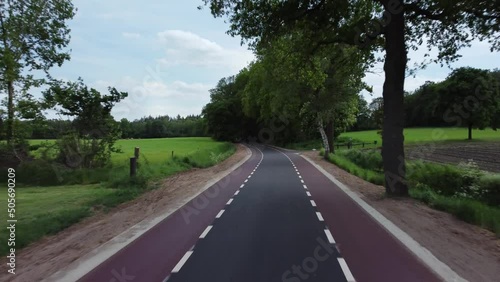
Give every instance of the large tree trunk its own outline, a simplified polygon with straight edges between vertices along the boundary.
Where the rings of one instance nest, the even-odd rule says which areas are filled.
[[[7,125],[6,134],[7,142],[12,145],[13,135],[14,113],[14,88],[13,83],[12,81],[8,81],[8,102],[7,106],[8,110]]]
[[[330,149],[327,135],[325,131],[323,126],[323,122],[320,120],[318,120],[318,129],[321,135],[323,143],[323,146],[325,150],[325,152],[324,156],[325,160],[328,160],[328,157],[330,153]]]
[[[393,13],[393,5],[389,4],[394,1],[384,1],[385,10],[392,13],[392,18],[385,30],[385,43],[386,55],[384,67],[385,75],[385,80],[383,88],[384,111],[382,136],[383,142],[382,153],[385,178],[386,193],[391,196],[408,196],[408,188],[406,182],[406,173],[404,149],[404,137],[403,133],[404,125],[404,86],[407,57],[405,41],[405,25],[404,12]]]
[[[335,153],[334,144],[333,145],[334,135],[334,126],[333,121],[329,121],[326,127],[326,133],[328,144],[329,149],[330,153]]]
[[[6,137],[8,144],[12,144],[13,134],[14,112],[14,88],[12,74],[9,65],[12,64],[12,59],[10,55],[10,48],[7,39],[7,30],[5,26],[3,15],[4,14],[0,13],[0,26],[2,30],[2,37],[1,39],[3,43],[3,55],[5,62],[3,62],[5,67],[4,78],[7,82],[7,92],[8,96],[7,107],[8,114],[7,116],[7,120]]]
[[[468,140],[472,140],[472,123],[469,123],[468,128]]]

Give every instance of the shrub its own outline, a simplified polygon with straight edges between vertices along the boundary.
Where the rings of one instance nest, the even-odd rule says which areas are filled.
[[[34,144],[29,146],[29,151],[35,151],[42,147],[42,144]]]
[[[117,138],[113,135],[97,138],[89,135],[81,136],[75,133],[70,133],[60,138],[56,143],[59,151],[57,161],[67,166],[67,167],[75,169],[80,168],[96,168],[103,167],[109,164],[111,157],[111,153],[116,152],[120,152],[114,145]]]
[[[421,183],[426,185],[441,195],[450,196],[454,196],[461,188],[465,184],[462,178],[463,172],[459,169],[450,165],[437,164],[420,161],[413,162],[410,162],[407,167],[407,178],[410,183]]]
[[[467,162],[460,162],[457,168],[462,171],[462,185],[459,190],[455,195],[455,196],[474,199],[478,199],[479,200],[483,198],[484,190],[480,188],[478,184],[479,180],[484,174],[479,168],[479,166],[471,160]]]
[[[410,186],[410,196],[423,202],[429,205],[430,205],[435,201],[436,197],[436,195],[430,187],[426,185],[421,183],[418,183],[414,186]]]
[[[482,200],[488,204],[493,205],[500,206],[500,174],[488,174],[481,177],[478,182],[479,189],[483,190]]]
[[[382,157],[379,150],[348,150],[346,151],[339,151],[338,154],[343,156],[348,159],[355,164],[362,168],[377,171],[383,171],[383,166]]]
[[[384,176],[381,172],[374,171],[360,167],[349,159],[340,154],[330,154],[329,161],[341,168],[352,174],[357,176],[365,180],[378,185],[384,185]]]
[[[20,183],[32,185],[40,185],[44,186],[49,185],[55,185],[59,184],[59,176],[56,170],[52,164],[46,161],[42,160],[34,160],[32,161],[27,161],[20,164],[16,171],[17,179]]]

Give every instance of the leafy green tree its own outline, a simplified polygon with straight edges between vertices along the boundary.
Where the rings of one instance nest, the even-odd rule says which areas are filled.
[[[488,70],[484,70],[466,67],[454,70],[443,83],[440,98],[441,106],[448,110],[443,111],[445,121],[454,123],[454,126],[466,126],[468,129],[468,139],[472,140],[472,129],[476,128],[482,130],[491,125],[496,130],[495,120],[497,115],[500,111],[500,97],[497,91],[494,78]]]
[[[245,137],[247,133],[246,123],[248,119],[244,114],[242,110],[241,94],[246,84],[248,78],[246,69],[244,69],[235,77],[224,78],[220,80],[215,88],[210,90],[211,101],[203,109],[202,114],[207,122],[209,132],[216,140],[231,141],[238,141]]]
[[[130,138],[132,129],[131,123],[125,118],[123,118],[120,120],[120,124],[121,138]]]
[[[405,127],[424,126],[445,126],[448,124],[443,120],[443,116],[439,106],[440,88],[442,87],[442,83],[438,83],[427,81],[420,87],[411,93],[408,93],[405,97]]]
[[[322,50],[322,46],[334,44],[347,44],[369,49],[381,47],[385,50],[384,70],[386,75],[383,90],[384,106],[388,110],[384,111],[383,147],[382,151],[387,194],[404,196],[408,194],[404,153],[403,135],[404,117],[404,85],[407,67],[407,52],[409,48],[415,49],[424,44],[428,47],[437,47],[440,51],[435,61],[450,62],[458,59],[457,51],[476,38],[490,40],[493,49],[500,50],[499,35],[500,26],[498,22],[500,5],[495,1],[463,0],[456,1],[424,0],[405,1],[397,0],[331,1],[326,0],[311,1],[307,0],[279,1],[255,0],[204,0],[205,5],[209,5],[213,16],[228,17],[231,24],[229,34],[239,35],[255,49],[271,46],[275,37],[288,36],[292,37],[299,31],[307,40],[299,40],[308,44],[296,44],[296,50],[301,50],[305,57]]]
[[[64,50],[70,40],[69,29],[66,22],[75,16],[75,8],[70,0],[7,0],[0,3],[0,91],[7,94],[7,104],[6,137],[10,144],[14,136],[14,122],[16,110],[15,99],[22,100],[31,87],[39,87],[51,79],[48,71],[55,65],[60,66],[70,58],[69,53]],[[46,73],[45,78],[36,78],[35,73]]]
[[[64,85],[58,84],[54,85],[44,92],[45,106],[48,108],[56,108],[60,114],[72,118],[72,127],[73,131],[68,132],[60,139],[58,143],[60,151],[59,160],[68,166],[74,168],[88,168],[104,166],[109,162],[112,152],[120,151],[114,147],[115,143],[121,136],[119,125],[112,117],[111,112],[115,104],[128,96],[128,93],[119,91],[112,87],[108,87],[109,95],[103,95],[98,91],[92,88],[88,88],[81,79],[76,82],[69,82]]]
[[[366,53],[359,52],[355,49],[340,45],[330,46],[321,52],[305,57],[301,53],[294,50],[294,44],[308,45],[302,33],[298,32],[291,37],[285,36],[276,39],[272,44],[272,48],[261,48],[257,53],[259,60],[250,66],[250,78],[243,99],[243,104],[247,114],[251,115],[261,120],[271,120],[275,117],[286,116],[287,125],[280,135],[298,124],[297,120],[302,120],[302,129],[312,127],[317,129],[323,140],[326,158],[329,152],[333,152],[333,140],[337,136],[355,121],[355,116],[357,109],[357,93],[366,87],[362,81],[367,60]]]
[[[369,106],[371,113],[371,118],[375,124],[376,128],[380,130],[378,133],[382,133],[383,129],[384,115],[384,101],[382,97],[378,97],[374,99],[373,99]]]

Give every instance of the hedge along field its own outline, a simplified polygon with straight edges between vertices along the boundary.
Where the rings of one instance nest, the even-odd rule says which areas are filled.
[[[195,167],[200,168],[211,166],[231,156],[236,150],[233,144],[213,141],[209,138],[171,138],[167,139],[148,139],[120,140],[118,144],[124,152],[112,155],[112,166],[105,168],[60,171],[54,175],[55,169],[48,164],[43,167],[31,167],[26,171],[16,170],[16,178],[18,182],[24,178],[38,178],[49,183],[59,176],[63,179],[60,185],[27,186],[27,184],[19,185],[16,191],[16,214],[18,221],[16,228],[16,251],[21,248],[47,235],[54,234],[66,228],[97,211],[106,211],[119,204],[133,199],[143,193],[158,187],[155,180],[167,177],[181,171],[185,171]],[[0,255],[6,254],[8,249],[7,243],[6,214],[1,212],[0,221]],[[139,166],[136,178],[129,178],[129,158],[132,157],[136,146],[141,147],[141,155],[139,159]],[[0,202],[7,202],[7,190],[0,194]],[[47,141],[43,140],[31,140],[30,144],[39,144]],[[175,157],[171,157],[171,150],[175,150]]]

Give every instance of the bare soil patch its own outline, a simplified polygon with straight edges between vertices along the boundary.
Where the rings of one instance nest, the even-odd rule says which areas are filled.
[[[78,223],[52,236],[45,237],[21,250],[17,253],[16,276],[7,273],[6,258],[2,257],[0,261],[1,281],[24,281],[28,282],[39,281],[66,267],[73,262],[146,218],[173,212],[184,205],[192,197],[200,193],[204,185],[212,179],[222,174],[249,154],[243,145],[238,145],[235,154],[216,166],[204,169],[195,169],[177,174],[162,181],[159,188],[145,194],[136,199],[118,206],[107,213],[101,212]]]
[[[355,192],[365,201],[381,213],[423,246],[429,250],[440,260],[446,264],[465,279],[472,281],[499,281],[500,273],[500,241],[492,232],[464,222],[447,213],[435,210],[413,199],[396,199],[386,198],[384,194],[384,187],[375,185],[348,173],[331,163],[327,162],[314,151],[303,152],[301,153],[311,159]]]
[[[477,163],[480,169],[493,172],[500,172],[500,142],[462,142],[458,143],[430,144],[410,146],[406,148],[408,158],[413,159],[421,159],[434,162],[456,164],[470,160],[472,160]]]

